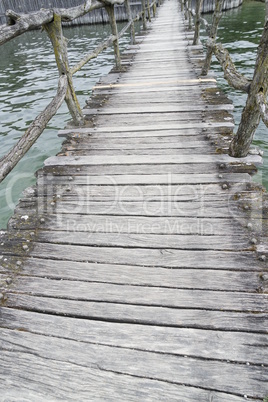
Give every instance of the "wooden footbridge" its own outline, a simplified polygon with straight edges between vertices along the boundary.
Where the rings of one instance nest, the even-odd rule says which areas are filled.
[[[160,8],[147,33],[136,39],[137,43],[121,58],[123,69],[115,70],[95,86],[94,94],[83,111],[87,121],[82,128],[66,128],[58,133],[66,138],[60,154],[45,161],[45,167],[37,172],[37,186],[25,191],[6,232],[2,234],[0,279],[2,284],[0,326],[1,348],[0,371],[0,401],[218,401],[233,402],[246,400],[261,401],[268,396],[268,378],[267,215],[263,190],[251,180],[251,175],[262,158],[251,154],[244,158],[232,158],[227,154],[233,127],[231,102],[218,90],[214,76],[199,76],[204,54],[200,45],[191,46],[193,36],[176,1],[167,0]]]

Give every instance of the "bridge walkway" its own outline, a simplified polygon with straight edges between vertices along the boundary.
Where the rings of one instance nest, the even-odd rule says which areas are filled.
[[[261,401],[268,393],[268,359],[267,336],[268,320],[267,295],[264,291],[267,283],[267,226],[260,210],[261,192],[250,176],[260,158],[254,155],[238,160],[231,159],[226,152],[233,126],[231,102],[218,90],[214,76],[199,79],[202,50],[200,46],[191,46],[192,35],[185,27],[184,19],[175,0],[168,0],[162,6],[148,33],[123,58],[125,72],[113,72],[97,84],[85,112],[88,122],[86,127],[62,129],[59,134],[66,137],[61,154],[46,160],[44,168],[37,172],[37,186],[26,191],[17,208],[2,242],[0,279],[3,286],[0,325],[1,358],[0,363],[1,401],[103,401],[211,401],[238,402],[246,399]]]

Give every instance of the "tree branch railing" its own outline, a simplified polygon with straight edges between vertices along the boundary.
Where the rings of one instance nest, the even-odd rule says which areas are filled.
[[[230,155],[236,157],[245,157],[248,153],[255,133],[261,119],[268,128],[268,106],[267,102],[268,86],[268,6],[266,1],[266,20],[263,32],[258,49],[254,72],[252,79],[247,78],[237,70],[227,49],[224,48],[222,44],[216,42],[217,32],[222,13],[223,0],[216,0],[215,9],[211,25],[201,16],[202,0],[196,0],[196,7],[195,12],[189,5],[189,1],[181,0],[181,7],[186,6],[190,7],[185,13],[189,22],[189,29],[193,28],[190,16],[195,18],[195,31],[193,45],[200,43],[200,23],[203,22],[209,37],[206,43],[207,51],[205,61],[200,75],[207,75],[210,68],[210,66],[213,53],[224,71],[224,77],[230,86],[248,94],[246,104],[243,110],[240,123],[238,129],[231,142],[229,150]]]
[[[74,124],[78,126],[85,125],[84,117],[76,95],[72,77],[77,72],[87,63],[98,56],[103,50],[113,45],[115,57],[115,64],[117,69],[121,70],[121,61],[119,47],[119,40],[130,28],[131,32],[131,44],[135,44],[135,27],[134,23],[142,18],[143,22],[143,28],[146,28],[146,18],[151,19],[151,9],[153,9],[153,15],[155,15],[155,6],[160,3],[155,0],[150,4],[148,2],[142,7],[142,11],[132,18],[132,15],[129,0],[106,0],[98,1],[87,0],[81,5],[76,7],[66,8],[42,9],[36,12],[27,14],[19,14],[11,10],[6,11],[8,24],[0,27],[0,45],[1,45],[30,30],[43,27],[49,37],[52,44],[59,73],[58,89],[56,95],[43,112],[41,112],[31,124],[19,140],[7,154],[0,159],[0,183],[6,177],[28,151],[42,133],[65,99]],[[63,35],[62,26],[62,22],[69,22],[94,10],[103,7],[106,9],[109,17],[112,33],[108,38],[98,45],[94,51],[86,55],[74,66],[70,67],[68,58],[67,41]],[[129,21],[118,34],[116,19],[114,11],[114,5],[122,5],[124,2]]]

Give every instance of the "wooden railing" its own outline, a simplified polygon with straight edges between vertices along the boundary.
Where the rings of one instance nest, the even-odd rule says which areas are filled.
[[[84,117],[75,90],[72,77],[77,72],[88,62],[99,55],[106,48],[113,45],[115,57],[115,64],[117,69],[121,70],[121,60],[119,48],[119,40],[130,28],[131,36],[131,43],[135,44],[135,22],[142,18],[143,29],[147,29],[147,19],[151,21],[151,10],[155,17],[156,7],[161,2],[156,0],[150,3],[150,0],[142,0],[142,11],[132,18],[132,14],[129,0],[87,0],[82,5],[75,7],[63,9],[42,9],[36,12],[27,14],[19,14],[9,9],[6,14],[8,24],[0,26],[0,45],[1,45],[30,30],[42,27],[47,33],[52,43],[59,73],[58,90],[54,98],[45,109],[38,115],[15,145],[4,157],[0,159],[0,182],[6,177],[28,151],[42,133],[63,102],[65,100],[75,125],[82,127],[85,123]],[[68,60],[67,41],[63,35],[62,26],[62,22],[67,22],[91,12],[93,10],[101,7],[105,8],[108,14],[110,22],[112,34],[104,41],[92,52],[84,56],[76,65],[71,67]],[[125,5],[128,18],[128,22],[122,30],[118,32],[114,9],[115,4],[121,5]]]
[[[238,129],[231,142],[229,150],[230,155],[236,157],[245,157],[248,153],[255,133],[261,119],[268,128],[268,107],[267,103],[268,87],[268,4],[266,1],[266,20],[263,32],[258,49],[254,73],[252,79],[247,78],[237,71],[227,50],[221,44],[216,42],[217,32],[218,27],[222,13],[223,0],[216,0],[215,9],[211,26],[208,23],[201,15],[202,4],[203,0],[196,0],[196,6],[194,11],[191,6],[191,0],[181,0],[181,4],[185,9],[185,17],[188,21],[189,25],[189,29],[192,29],[192,18],[195,18],[195,31],[193,45],[200,43],[200,24],[203,22],[208,33],[208,39],[206,43],[207,52],[201,75],[207,75],[210,68],[211,60],[213,53],[223,69],[225,78],[232,87],[248,93],[246,104],[243,110],[240,123]]]

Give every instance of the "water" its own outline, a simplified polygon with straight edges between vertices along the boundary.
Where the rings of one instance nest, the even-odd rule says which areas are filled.
[[[238,71],[250,78],[253,76],[254,68],[256,59],[257,49],[263,30],[265,18],[265,3],[254,1],[250,1],[244,0],[243,6],[224,12],[219,26],[217,42],[221,42],[228,50],[235,64]],[[234,107],[234,117],[236,126],[235,130],[237,129],[240,121],[242,111],[247,99],[247,94],[229,87],[226,81],[223,77],[223,72],[216,59],[213,59],[212,68],[218,78],[218,83],[222,90],[227,93],[228,97],[233,101]],[[254,176],[254,180],[260,183],[268,190],[268,128],[261,122],[255,134],[254,144],[260,147],[264,152],[263,158],[264,164],[259,170],[258,174]],[[211,23],[211,14],[204,17]],[[203,42],[205,37],[203,30],[202,35]]]
[[[1,142],[0,157],[6,154],[22,135],[32,121],[47,105],[56,93],[58,74],[51,44],[45,32],[34,31],[25,34],[0,47],[0,138]],[[70,117],[64,103],[50,122],[47,128],[38,140],[10,174],[0,185],[0,228],[5,229],[8,219],[12,214],[22,191],[35,183],[34,172],[43,165],[43,161],[50,156],[55,154],[60,150],[62,139],[57,138],[57,131],[65,126]],[[65,29],[64,34],[69,40],[68,48],[70,64],[75,65],[82,55],[91,51],[105,38],[111,34],[109,25],[97,25],[95,26],[84,26]],[[90,97],[92,88],[102,75],[106,75],[114,65],[113,51],[110,47],[87,65],[74,76],[74,83],[81,106],[85,105],[85,100]],[[120,41],[121,51],[130,43],[129,36],[124,36]],[[124,25],[119,25],[119,30]]]

